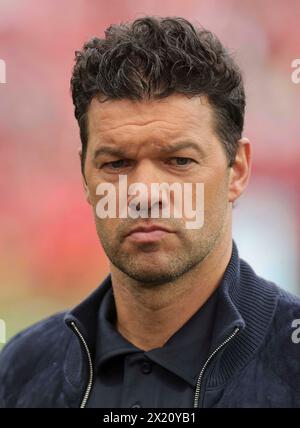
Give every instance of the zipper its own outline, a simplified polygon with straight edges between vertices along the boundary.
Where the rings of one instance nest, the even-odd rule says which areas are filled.
[[[89,367],[89,379],[88,384],[86,388],[84,396],[81,403],[80,408],[85,408],[88,399],[91,391],[93,380],[93,366],[90,352],[87,344],[86,341],[76,325],[72,320],[71,325],[76,334],[82,343],[87,355]]]
[[[200,396],[201,386],[203,375],[208,365],[213,358],[218,352],[221,349],[237,334],[240,329],[238,326],[209,356],[206,361],[201,370],[198,377],[196,386],[195,390],[194,401],[194,408],[198,408],[199,404],[199,400]]]
[[[201,386],[203,375],[208,365],[215,355],[237,334],[240,329],[238,326],[208,357],[199,374],[195,390],[194,401],[194,408],[198,408],[199,400],[200,396]],[[84,396],[81,403],[80,408],[85,408],[88,399],[92,388],[93,380],[93,366],[90,352],[86,341],[83,336],[74,322],[71,322],[71,326],[80,340],[86,352],[89,366],[89,379]]]

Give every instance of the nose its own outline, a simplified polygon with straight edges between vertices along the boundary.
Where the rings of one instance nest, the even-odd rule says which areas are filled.
[[[133,216],[134,218],[134,211],[136,211],[135,217],[141,217],[145,218],[150,217],[158,218],[161,214],[163,208],[168,204],[168,200],[166,192],[162,191],[154,191],[155,186],[152,185],[156,183],[160,185],[166,181],[162,170],[157,167],[152,159],[143,159],[136,167],[134,173],[128,177],[128,208]]]

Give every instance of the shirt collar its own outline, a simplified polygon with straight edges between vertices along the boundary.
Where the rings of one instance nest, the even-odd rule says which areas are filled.
[[[109,360],[112,358],[122,355],[141,351],[122,336],[115,327],[116,315],[115,301],[112,288],[111,286],[106,292],[101,302],[98,314],[98,323],[96,347],[96,357],[95,355],[96,366],[98,370]]]
[[[239,258],[238,251],[234,241],[232,241],[232,255],[219,288],[219,301],[215,318],[210,353],[218,349],[226,338],[238,327],[239,331],[234,339],[230,341],[230,345],[223,348],[221,356],[214,365],[208,384],[210,388],[218,387],[230,378],[234,372],[244,366],[261,344],[265,336],[275,312],[278,298],[278,291],[275,285],[268,282],[257,276],[253,270],[246,262]],[[74,332],[74,324],[84,338],[93,359],[95,358],[95,350],[97,339],[97,333],[99,309],[102,299],[107,291],[111,286],[111,277],[109,274],[99,287],[77,306],[65,314],[64,320],[67,326]],[[66,361],[66,366],[76,364],[72,354]]]
[[[214,292],[200,309],[175,333],[169,339],[163,347],[158,348],[145,352],[129,342],[119,333],[115,327],[116,314],[114,297],[112,288],[108,288],[103,298],[99,309],[98,320],[98,327],[96,349],[96,366],[97,370],[103,370],[106,363],[111,362],[114,358],[138,352],[142,353],[144,357],[149,359],[188,382],[195,387],[197,376],[207,356],[209,349],[212,332],[216,306],[218,297],[218,289]]]

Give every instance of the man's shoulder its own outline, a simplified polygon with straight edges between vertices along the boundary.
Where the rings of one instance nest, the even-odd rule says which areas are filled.
[[[299,369],[300,351],[300,298],[276,285],[271,283],[277,290],[277,303],[272,322],[265,341],[265,345],[262,350],[261,356],[270,373],[273,373],[275,380],[283,385],[288,385],[293,391],[293,398],[300,400],[300,373]]]
[[[292,293],[281,287],[275,283],[257,274],[251,266],[247,262],[240,258],[240,265],[242,273],[241,277],[247,284],[247,286],[251,285],[256,287],[257,291],[256,298],[264,298],[268,295],[272,295],[276,297],[277,304],[276,305],[276,310],[275,312],[277,315],[282,312],[285,313],[287,309],[291,312],[292,311],[296,311],[297,314],[300,309],[300,297]]]
[[[28,365],[32,365],[44,358],[49,358],[49,356],[55,354],[71,338],[71,333],[64,323],[64,317],[66,312],[59,312],[42,320],[23,330],[11,338],[0,353],[0,381],[2,380],[2,376],[7,375],[11,372],[17,368],[21,369],[26,366],[28,369]]]
[[[273,328],[276,334],[285,339],[285,336],[292,338],[291,342],[295,343],[292,336],[294,331],[296,327],[300,327],[300,297],[293,294],[285,290],[278,286],[276,286],[278,293],[278,300],[276,309],[274,317]],[[300,352],[300,342],[297,350]],[[299,334],[299,341],[300,339],[300,332]]]
[[[276,325],[276,327],[280,327],[280,325],[284,325],[290,321],[292,323],[296,319],[300,319],[300,297],[270,281],[264,280],[264,281],[269,287],[273,287],[277,295],[277,303],[275,312],[274,317],[274,322]]]
[[[44,392],[45,381],[48,385],[52,382],[55,382],[56,374],[61,371],[61,364],[71,342],[72,333],[64,322],[65,312],[60,312],[38,322],[15,335],[6,345],[0,353],[0,407],[28,407],[29,405],[26,400],[30,400],[33,395],[42,396]]]
[[[271,281],[258,276],[258,284],[261,289],[265,289],[273,290],[273,292],[276,297],[276,304],[269,331],[269,335],[277,339],[277,343],[283,340],[290,339],[293,331],[297,323],[300,327],[300,297],[285,289]],[[300,343],[299,345],[299,352],[300,350]]]
[[[265,339],[260,349],[263,355],[267,355],[269,360],[269,365],[277,367],[281,364],[286,367],[288,366],[286,359],[287,358],[295,370],[297,364],[297,376],[299,376],[300,340],[300,297],[290,292],[271,281],[256,274],[252,268],[242,259],[241,265],[244,281],[248,287],[255,287],[255,298],[258,306],[264,307],[266,313],[272,313],[266,330]],[[266,316],[262,312],[259,318]],[[254,306],[253,310],[257,309]]]
[[[300,307],[300,296],[298,296],[278,286],[276,286],[278,290],[279,298],[279,299],[281,303],[286,305],[291,306],[298,308]]]

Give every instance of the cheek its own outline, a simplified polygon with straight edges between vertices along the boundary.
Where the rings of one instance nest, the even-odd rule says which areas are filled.
[[[115,218],[100,218],[97,214],[95,208],[94,210],[94,214],[95,220],[97,224],[98,228],[102,229],[100,230],[108,231],[112,234],[110,235],[115,235],[120,227],[120,225],[121,219]]]
[[[218,176],[213,179],[205,183],[204,190],[204,198],[205,220],[207,222],[213,222],[215,223],[221,221],[223,217],[225,211],[228,206],[228,179],[224,175],[220,177]]]
[[[100,241],[104,247],[110,247],[112,248],[116,246],[120,241],[120,237],[118,233],[118,225],[117,223],[118,219],[100,219],[95,213],[95,218],[96,228],[97,234]]]

